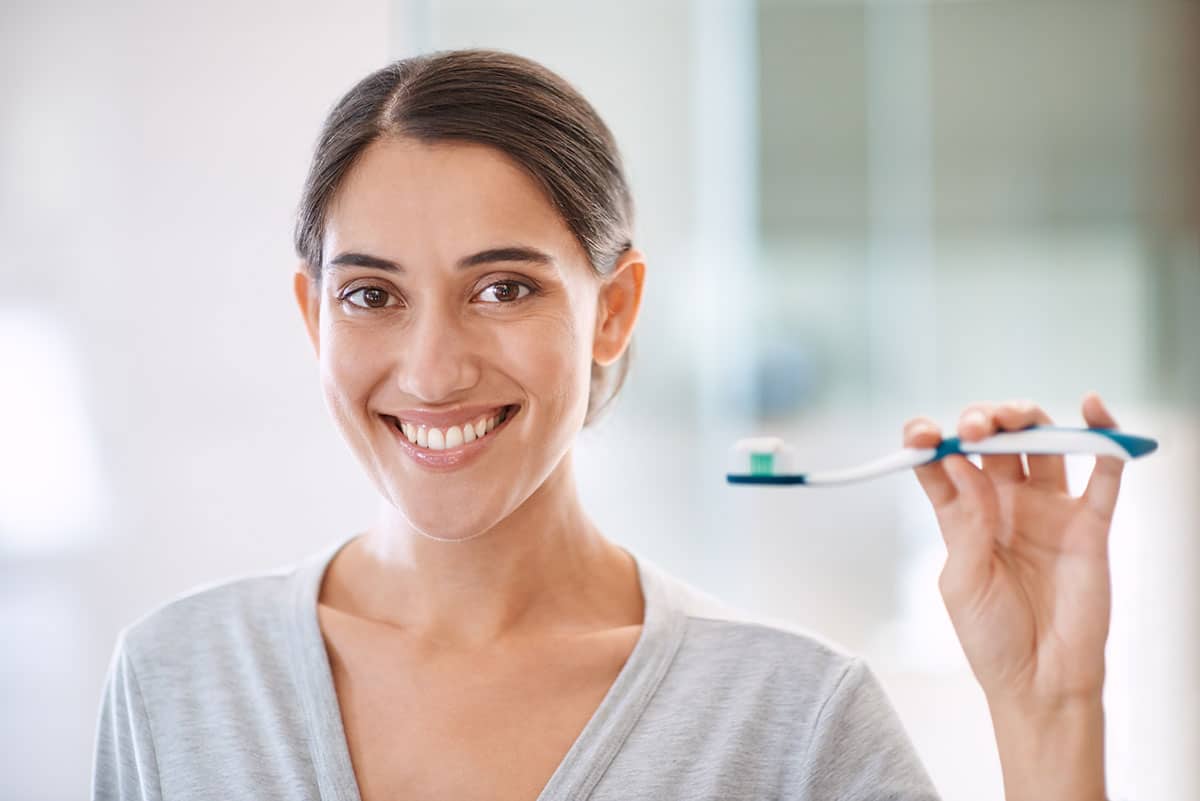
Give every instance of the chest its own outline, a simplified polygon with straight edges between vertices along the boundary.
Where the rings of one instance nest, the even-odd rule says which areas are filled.
[[[546,642],[520,649],[472,654],[437,654],[421,650],[397,635],[386,635],[325,615],[322,624],[348,746],[362,801],[405,798],[436,799],[488,798],[500,801],[535,801],[608,692],[635,645],[641,630],[639,625],[556,643]]]

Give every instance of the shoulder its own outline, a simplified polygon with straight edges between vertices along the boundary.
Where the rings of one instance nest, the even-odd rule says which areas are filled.
[[[684,620],[685,631],[673,670],[709,685],[715,681],[732,688],[768,688],[780,697],[817,705],[834,693],[840,684],[869,671],[862,659],[844,647],[814,631],[789,621],[751,613],[738,608],[648,562],[647,568],[669,608]]]
[[[117,638],[110,674],[113,693],[127,695],[130,708],[138,708],[157,741],[176,745],[204,742],[213,754],[247,745],[273,743],[280,732],[302,731],[303,721],[297,698],[297,664],[311,657],[298,634],[300,604],[309,574],[301,563],[198,585],[171,598],[123,628]],[[229,728],[231,720],[237,724],[238,737],[223,745],[211,740],[210,734]]]
[[[698,755],[706,765],[735,761],[740,771],[753,764],[770,766],[764,783],[779,782],[777,796],[937,799],[937,795],[895,711],[872,669],[863,658],[810,630],[786,621],[748,614],[687,583],[651,566],[648,576],[659,599],[682,630],[677,651],[639,727],[648,749],[664,741],[687,743],[688,755],[680,755],[679,765]]]
[[[166,600],[126,626],[125,633],[127,643],[136,644],[167,639],[189,640],[214,630],[225,631],[238,627],[260,625],[286,607],[289,579],[294,568],[282,567],[275,570],[243,575],[196,585]]]
[[[254,659],[256,654],[284,644],[297,565],[290,565],[197,585],[168,599],[125,626],[117,636],[117,650],[138,674],[193,673],[204,666],[229,668]]]
[[[127,780],[129,762],[137,762],[133,782],[162,780],[163,796],[189,796],[188,788],[211,788],[211,797],[242,797],[247,788],[261,785],[307,787],[316,788],[309,764],[300,663],[317,657],[301,643],[302,614],[320,558],[310,558],[287,566],[198,585],[172,597],[124,627],[118,635],[106,685],[98,737],[97,780],[108,787]],[[269,765],[254,755],[273,754]]]

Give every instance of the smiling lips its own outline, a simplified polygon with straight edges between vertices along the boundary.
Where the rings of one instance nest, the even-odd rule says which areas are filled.
[[[520,408],[517,404],[500,407],[490,407],[489,411],[460,424],[441,427],[428,425],[389,415],[385,416],[403,449],[420,465],[433,469],[456,469],[468,463],[478,456],[494,438],[494,432],[513,418]],[[410,413],[409,417],[419,416]]]

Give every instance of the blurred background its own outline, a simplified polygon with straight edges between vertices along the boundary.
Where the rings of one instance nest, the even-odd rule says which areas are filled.
[[[369,523],[376,498],[321,404],[316,365],[290,293],[292,219],[319,126],[333,103],[364,74],[405,54],[464,46],[500,47],[537,59],[572,81],[607,119],[623,151],[638,207],[637,241],[651,259],[631,375],[612,415],[580,435],[576,459],[586,506],[609,537],[741,608],[807,628],[866,657],[880,677],[946,799],[1002,799],[999,766],[984,698],[970,675],[936,590],[944,550],[932,511],[911,472],[840,489],[735,488],[724,483],[725,456],[736,437],[776,433],[796,446],[806,467],[843,467],[899,448],[904,421],[921,413],[953,430],[962,407],[974,400],[1035,399],[1058,423],[1080,425],[1083,393],[1099,390],[1124,429],[1160,438],[1160,452],[1127,468],[1112,533],[1114,603],[1106,689],[1109,788],[1113,799],[1200,799],[1200,186],[1200,2],[1170,1],[823,2],[400,0],[76,3],[64,0],[9,0],[0,11],[0,236],[0,659],[0,799],[66,799],[87,795],[100,690],[118,629],[175,595],[202,584],[291,562]],[[1069,457],[1071,487],[1081,492],[1093,460]]]

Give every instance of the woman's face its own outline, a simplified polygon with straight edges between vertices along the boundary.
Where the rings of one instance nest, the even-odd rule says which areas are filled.
[[[522,504],[560,464],[586,415],[592,361],[615,362],[631,334],[640,296],[643,266],[638,251],[627,251],[613,274],[601,280],[592,271],[583,248],[532,179],[498,150],[475,144],[429,143],[386,137],[368,147],[344,179],[326,217],[321,286],[316,286],[300,266],[294,288],[319,357],[324,398],[337,425],[382,495],[422,534],[456,540],[484,533]],[[507,407],[509,417],[491,432],[487,419]]]

